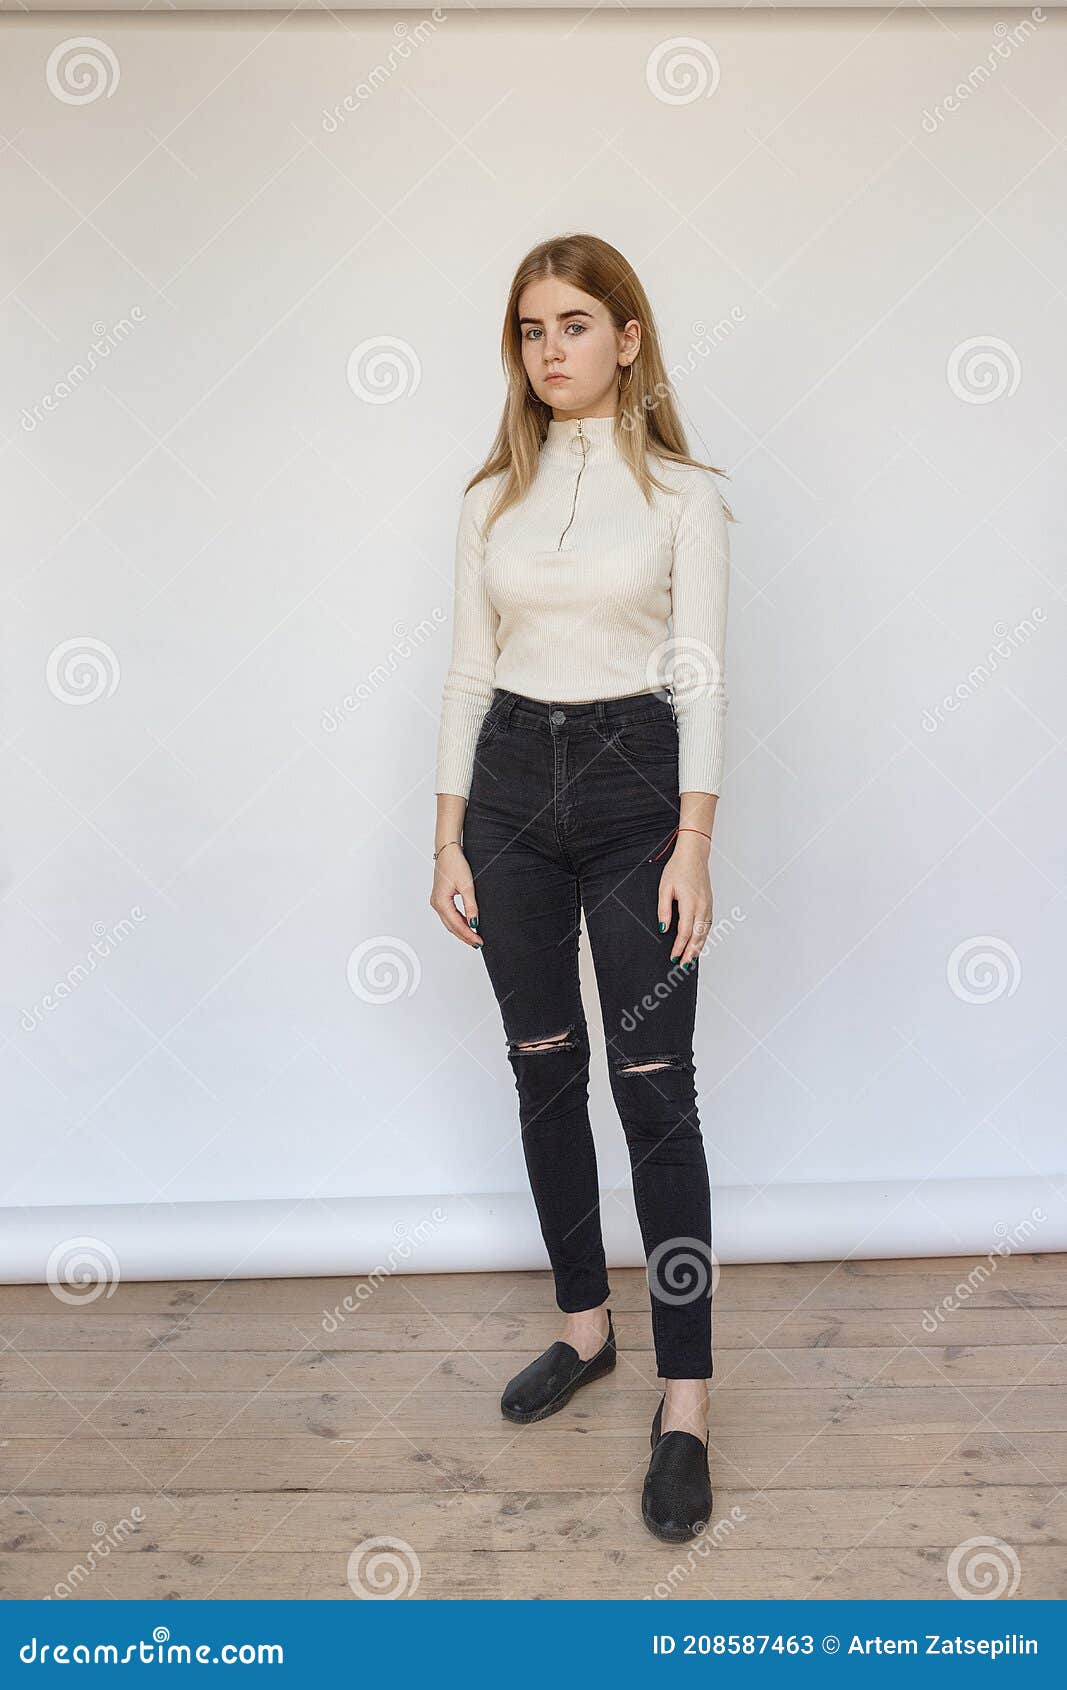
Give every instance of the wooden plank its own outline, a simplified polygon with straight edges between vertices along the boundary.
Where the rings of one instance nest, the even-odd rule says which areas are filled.
[[[1060,1255],[987,1256],[773,1264],[724,1264],[715,1293],[724,1309],[792,1310],[803,1304],[812,1309],[933,1308],[952,1295],[973,1306],[1008,1307],[1017,1299],[1032,1306],[1067,1307],[1067,1259]],[[422,1309],[440,1313],[465,1313],[476,1319],[491,1309],[516,1314],[550,1312],[558,1319],[551,1273],[541,1270],[530,1272],[361,1275],[307,1278],[121,1282],[108,1297],[84,1306],[177,1315],[201,1309],[217,1313],[291,1314],[316,1320],[328,1314],[348,1320],[373,1305],[379,1314],[408,1315]],[[27,1314],[63,1314],[68,1306],[46,1285],[0,1285],[0,1319]],[[640,1267],[610,1270],[613,1310],[631,1314],[648,1308],[647,1277]]]
[[[773,1551],[739,1551],[708,1543],[694,1549],[657,1544],[648,1548],[490,1554],[482,1552],[420,1552],[408,1575],[409,1599],[621,1599],[746,1599],[756,1592],[767,1599],[892,1599],[959,1600],[948,1583],[944,1556],[931,1559],[922,1549],[811,1550],[800,1557]],[[71,1588],[70,1559],[53,1553],[0,1554],[0,1597],[30,1600],[66,1588],[73,1599],[180,1600],[219,1598],[358,1600],[347,1580],[347,1555],[297,1552],[280,1555],[264,1551],[252,1558],[223,1553],[157,1554],[107,1561]],[[1065,1560],[1063,1549],[1030,1545],[1025,1552],[1016,1598],[1054,1600],[1063,1596]]]
[[[161,1497],[151,1491],[58,1495],[24,1492],[0,1501],[0,1547],[85,1554],[92,1543],[112,1556],[163,1552],[349,1551],[355,1543],[374,1535],[399,1535],[422,1551],[571,1551],[596,1546],[644,1547],[645,1528],[635,1513],[639,1474],[620,1490],[595,1494],[569,1491],[335,1492],[222,1492]],[[730,1537],[730,1550],[849,1548],[858,1544],[950,1550],[966,1538],[992,1529],[1019,1550],[1030,1544],[1066,1545],[1067,1509],[1046,1485],[930,1486],[889,1491],[865,1485],[758,1492],[738,1487],[723,1491],[717,1518],[740,1510]]]
[[[157,1347],[140,1356],[127,1350],[0,1352],[0,1393],[40,1390],[45,1383],[57,1391],[129,1389],[170,1393],[189,1385],[201,1392],[267,1389],[302,1391],[357,1385],[374,1398],[387,1389],[399,1393],[422,1387],[428,1380],[442,1397],[471,1390],[499,1391],[525,1358],[513,1352],[483,1349],[395,1351],[183,1351],[177,1356]],[[787,1353],[760,1346],[731,1349],[716,1341],[714,1390],[725,1384],[776,1389],[868,1384],[874,1377],[885,1388],[928,1384],[938,1379],[963,1386],[1010,1387],[1025,1379],[1029,1385],[1067,1385],[1067,1347],[1046,1342],[997,1344],[879,1347],[788,1349]],[[642,1394],[661,1390],[652,1353],[633,1348],[611,1376],[611,1390]]]
[[[330,1440],[309,1435],[271,1438],[107,1439],[89,1432],[63,1439],[17,1439],[0,1446],[0,1487],[15,1492],[113,1491],[138,1485],[176,1491],[330,1489],[334,1491],[560,1490],[609,1491],[633,1482],[648,1462],[648,1433],[597,1432],[571,1424],[551,1428],[544,1425],[436,1438],[427,1448],[400,1434],[360,1440]],[[771,1432],[754,1437],[749,1426],[714,1428],[712,1435],[713,1480],[722,1486],[804,1488],[826,1483],[883,1486],[1044,1483],[1056,1487],[1067,1484],[1067,1440],[1061,1432],[1003,1432],[981,1421],[962,1438],[957,1431],[872,1435],[833,1427],[813,1436],[809,1431]]]
[[[0,1320],[0,1342],[25,1355],[44,1350],[147,1352],[164,1347],[173,1353],[191,1350],[250,1351],[385,1351],[458,1349],[501,1350],[529,1357],[540,1353],[559,1336],[559,1311],[514,1315],[438,1317],[421,1313],[395,1318],[384,1317],[373,1305],[330,1334],[310,1320],[266,1315],[214,1314],[204,1310],[174,1320],[156,1314],[125,1316],[95,1305],[91,1310]],[[1067,1308],[1004,1309],[966,1307],[947,1314],[932,1333],[925,1330],[917,1310],[822,1310],[713,1312],[713,1341],[716,1349],[747,1350],[764,1343],[783,1353],[795,1348],[899,1347],[906,1343],[929,1344],[934,1335],[940,1343],[967,1345],[1003,1343],[1008,1335],[1016,1342],[1067,1343]],[[618,1315],[615,1322],[620,1349],[648,1351],[652,1344],[649,1312]]]
[[[5,1400],[4,1427],[7,1440],[60,1438],[79,1433],[132,1441],[217,1437],[263,1439],[308,1433],[325,1441],[407,1436],[426,1446],[451,1435],[514,1433],[500,1414],[497,1388],[437,1395],[431,1378],[412,1392],[386,1388],[374,1396],[337,1378],[326,1392],[197,1392],[147,1393],[124,1388],[113,1392],[15,1393]],[[717,1436],[743,1429],[753,1438],[791,1429],[814,1436],[837,1427],[871,1436],[926,1432],[964,1432],[984,1416],[1013,1437],[1020,1431],[1067,1432],[1067,1393],[1054,1386],[976,1387],[963,1391],[945,1384],[901,1390],[858,1387],[753,1389],[712,1383],[710,1422]],[[607,1378],[582,1391],[564,1411],[541,1424],[537,1437],[553,1439],[579,1427],[589,1433],[646,1435],[658,1397],[651,1392],[617,1391]]]

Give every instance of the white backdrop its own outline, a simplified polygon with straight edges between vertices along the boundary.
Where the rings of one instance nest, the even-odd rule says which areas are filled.
[[[462,487],[488,446],[501,404],[500,311],[514,264],[549,232],[589,229],[625,250],[651,293],[695,452],[733,472],[729,747],[712,860],[717,929],[702,966],[696,1066],[722,1260],[1025,1247],[1064,1249],[1064,640],[1063,445],[1067,21],[1061,12],[695,12],[587,15],[43,16],[4,19],[5,514],[2,1130],[3,1278],[40,1277],[53,1245],[85,1234],[115,1249],[125,1273],[369,1271],[405,1239],[404,1268],[545,1265],[518,1138],[515,1086],[488,977],[429,911],[437,710],[449,653],[453,537]],[[592,1094],[613,1262],[640,1261],[625,1149],[597,1048]],[[582,954],[590,1030],[599,1033],[594,978]]]

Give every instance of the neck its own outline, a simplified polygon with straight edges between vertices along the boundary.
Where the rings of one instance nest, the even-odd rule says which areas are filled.
[[[567,458],[574,456],[605,458],[617,457],[622,455],[615,437],[616,419],[614,415],[584,417],[550,421],[541,452],[553,457]]]

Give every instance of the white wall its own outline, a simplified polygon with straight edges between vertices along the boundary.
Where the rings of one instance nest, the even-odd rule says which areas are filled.
[[[462,487],[488,445],[500,406],[499,321],[511,270],[529,245],[555,231],[592,229],[628,253],[654,301],[695,450],[733,472],[730,743],[713,856],[719,939],[702,962],[697,1071],[725,1259],[741,1253],[761,1189],[811,1185],[806,1225],[764,1248],[817,1253],[838,1184],[900,1193],[912,1248],[978,1247],[931,1192],[965,1178],[993,1181],[1009,1229],[1037,1202],[1049,1217],[1033,1248],[1062,1248],[1064,849],[1064,148],[1067,29],[1062,13],[684,12],[549,15],[123,16],[5,19],[5,504],[11,538],[4,562],[2,1204],[40,1206],[384,1196],[381,1217],[428,1212],[435,1195],[519,1194],[525,1244],[503,1229],[488,1256],[505,1262],[538,1257],[503,1032],[485,972],[428,910],[437,711],[450,638],[452,542]],[[392,402],[361,400],[346,376],[353,349],[380,336],[403,342]],[[707,92],[674,104],[646,68],[675,35],[694,37]],[[593,1094],[604,1187],[628,1189],[628,1160],[598,1055]],[[106,45],[98,98],[65,81],[63,43],[85,34]],[[582,958],[591,1027],[599,1026],[588,956]],[[382,964],[348,980],[361,946]],[[84,672],[63,654],[97,641]]]

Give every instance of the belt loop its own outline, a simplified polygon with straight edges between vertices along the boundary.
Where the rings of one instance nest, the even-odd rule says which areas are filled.
[[[504,702],[501,709],[501,717],[502,721],[505,726],[510,724],[510,718],[517,702],[518,696],[515,692],[504,689]]]
[[[599,728],[605,728],[607,721],[607,715],[605,702],[602,698],[594,701],[595,705],[596,723]]]

